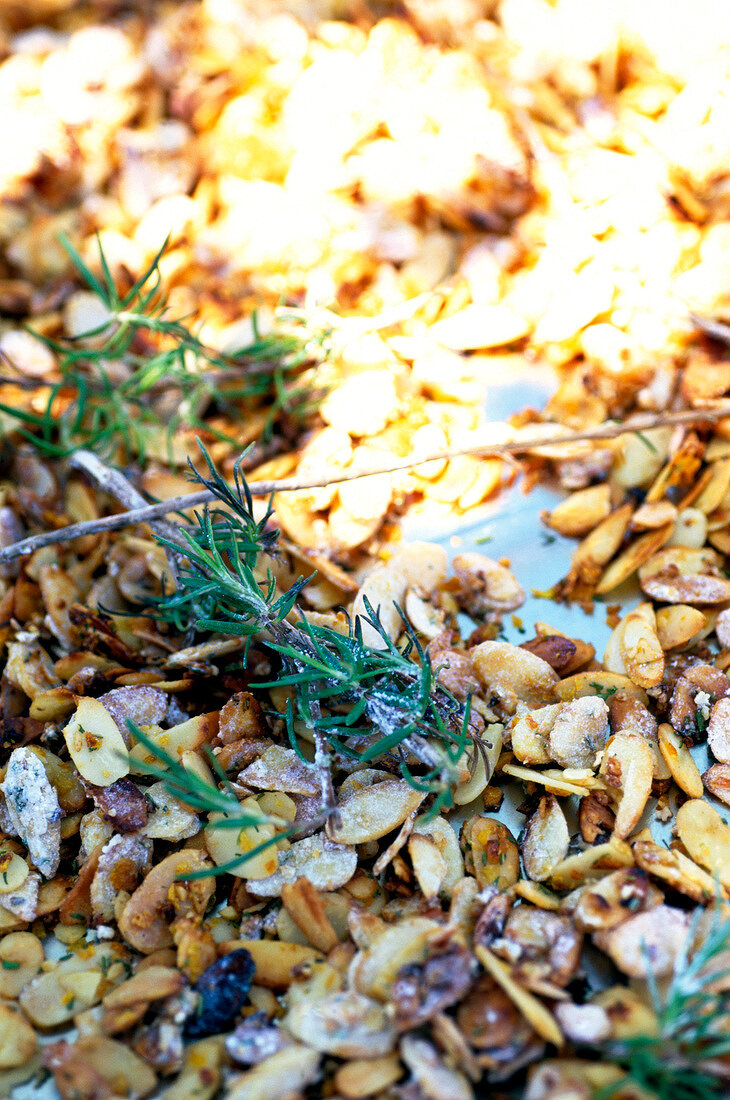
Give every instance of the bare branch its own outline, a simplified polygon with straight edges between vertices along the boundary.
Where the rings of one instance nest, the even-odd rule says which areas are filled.
[[[273,493],[298,491],[324,487],[376,475],[411,469],[429,462],[463,456],[504,457],[519,454],[540,453],[540,449],[549,448],[551,458],[555,448],[579,443],[614,439],[628,433],[645,431],[660,427],[710,423],[730,417],[730,402],[721,406],[705,409],[693,409],[661,414],[647,413],[635,416],[623,423],[610,422],[594,428],[560,434],[549,433],[525,435],[521,438],[499,443],[489,442],[410,456],[391,463],[360,469],[349,469],[334,476],[309,479],[289,478],[248,483],[251,494],[256,497],[269,496]],[[16,560],[46,546],[73,540],[80,537],[152,522],[170,514],[196,508],[214,500],[210,492],[202,490],[149,505],[131,508],[125,512],[75,524],[29,537],[0,550],[0,563]]]

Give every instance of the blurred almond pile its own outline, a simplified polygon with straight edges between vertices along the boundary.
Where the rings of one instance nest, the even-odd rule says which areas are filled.
[[[10,1],[0,11],[0,241],[0,354],[10,380],[55,381],[56,357],[19,328],[27,320],[46,337],[76,336],[99,320],[57,235],[64,232],[92,268],[98,269],[97,233],[113,275],[128,287],[170,237],[161,265],[172,314],[193,319],[206,343],[225,350],[251,333],[251,311],[259,306],[264,325],[277,304],[296,306],[318,323],[349,316],[376,318],[369,331],[339,323],[332,353],[316,374],[324,400],[291,456],[291,429],[268,446],[266,475],[316,474],[467,442],[480,425],[489,379],[525,356],[560,366],[563,382],[543,417],[573,427],[589,426],[639,407],[661,410],[679,402],[710,403],[730,389],[730,372],[690,319],[691,313],[720,319],[730,313],[729,206],[730,29],[719,26],[712,4],[458,0],[376,4],[210,0],[178,4],[74,4],[66,0]],[[368,541],[389,509],[425,492],[448,507],[469,508],[499,488],[504,467],[463,458],[345,489],[288,498],[280,517],[288,533],[305,545],[345,551]],[[611,452],[584,445],[578,481],[605,468]],[[255,439],[263,421],[260,414],[235,432],[239,444]],[[0,399],[21,402],[23,389],[4,387]],[[234,449],[210,437],[218,460]],[[156,491],[172,494],[177,483],[163,478]],[[576,481],[570,466],[558,470],[568,486]],[[677,371],[687,367],[680,395]]]

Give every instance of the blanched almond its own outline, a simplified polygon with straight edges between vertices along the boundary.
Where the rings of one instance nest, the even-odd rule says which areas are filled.
[[[456,885],[464,876],[464,864],[458,838],[454,828],[445,818],[438,816],[432,819],[416,825],[408,842],[408,847],[417,880],[425,897],[433,897],[440,892],[450,897]]]
[[[553,870],[567,855],[570,837],[565,816],[555,796],[547,795],[541,798],[537,809],[527,822],[521,844],[523,863],[528,876],[533,880],[541,882],[549,878]]]
[[[668,723],[662,723],[658,730],[658,738],[660,751],[677,785],[691,798],[701,798],[703,793],[702,780],[698,769],[687,747],[682,739]]]
[[[706,547],[700,549],[673,547],[657,552],[639,568],[639,578],[643,591],[654,600],[675,604],[703,605],[720,603],[730,600],[730,581],[721,575],[722,560],[716,552]]]
[[[610,514],[610,486],[606,483],[573,492],[549,513],[542,513],[542,521],[561,534],[570,537],[579,537],[585,535]]]
[[[387,780],[355,792],[339,806],[339,822],[328,822],[327,832],[331,839],[342,844],[355,845],[378,839],[401,825],[422,800],[422,794],[403,780]]]
[[[623,621],[623,630],[619,642],[619,646],[627,674],[634,683],[643,688],[654,687],[660,683],[664,675],[665,657],[656,630],[654,613],[650,605],[646,605],[650,614],[646,615],[636,611],[629,612]]]
[[[36,1049],[37,1039],[33,1028],[19,1011],[4,1004],[0,1004],[0,1069],[14,1068],[22,1065],[30,1059]]]
[[[263,879],[273,874],[277,869],[277,845],[273,841],[277,833],[277,826],[268,820],[267,816],[254,798],[246,798],[239,804],[239,808],[229,814],[211,813],[204,835],[207,850],[218,866],[229,866],[229,873],[237,877],[248,879]],[[236,819],[245,816],[261,824],[252,824],[237,828],[226,826],[227,819]],[[268,843],[261,852],[255,850]],[[240,861],[237,865],[231,866],[236,859]]]
[[[730,764],[730,697],[725,697],[717,700],[712,707],[707,732],[707,740],[708,746],[715,757],[720,763]]]
[[[28,876],[30,870],[26,860],[16,853],[5,848],[0,848],[0,895],[10,894],[20,888]]]
[[[130,767],[125,742],[116,724],[102,703],[90,697],[83,696],[78,700],[76,713],[63,732],[69,752],[79,772],[88,782],[100,787],[107,787],[116,780],[128,774]]]
[[[651,792],[653,773],[653,756],[646,742],[640,735],[624,732],[613,736],[607,743],[599,773],[610,786],[620,789],[622,793],[616,812],[614,835],[619,838],[625,838],[633,831],[642,815]]]
[[[730,828],[722,819],[717,811],[703,798],[688,800],[679,808],[676,818],[676,827],[677,835],[692,859],[715,875],[723,886],[730,889]]]
[[[656,612],[656,624],[660,645],[665,650],[676,648],[689,642],[691,638],[701,630],[707,620],[706,616],[696,608],[683,604],[678,604],[662,608]]]
[[[519,647],[506,642],[486,641],[476,646],[470,653],[473,664],[487,691],[496,695],[507,713],[512,714],[516,711],[518,703],[522,702],[531,707],[537,707],[550,701],[554,684],[558,678],[551,666],[540,658]]]
[[[40,940],[30,932],[12,932],[0,938],[0,997],[13,998],[17,997],[25,986],[38,972],[44,960],[44,952]]]

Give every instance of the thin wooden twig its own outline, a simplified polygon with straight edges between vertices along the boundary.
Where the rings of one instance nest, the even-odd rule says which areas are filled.
[[[576,443],[614,439],[628,433],[641,432],[661,427],[708,423],[730,417],[730,402],[710,409],[693,409],[661,414],[639,414],[623,423],[610,422],[593,428],[556,435],[552,434],[534,435],[505,442],[477,444],[410,456],[397,461],[363,469],[349,469],[335,475],[321,478],[301,479],[296,477],[248,483],[251,494],[257,498],[277,493],[314,489],[367,477],[407,470],[431,462],[465,456],[502,457],[539,451],[547,446],[551,449]],[[31,536],[0,550],[0,563],[8,562],[30,554],[40,548],[85,536],[150,522],[170,514],[196,508],[211,502],[214,498],[208,490],[201,490],[91,521],[86,521]]]
[[[127,511],[146,507],[147,503],[143,496],[120,471],[103,463],[95,453],[81,448],[69,460],[70,466],[86,473],[102,491],[114,497]],[[175,526],[162,519],[150,520],[150,526],[157,535],[169,542],[180,545],[181,541]],[[179,556],[170,550],[165,554],[174,577],[178,577]]]

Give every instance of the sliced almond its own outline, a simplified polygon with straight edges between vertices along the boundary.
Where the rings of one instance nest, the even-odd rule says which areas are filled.
[[[550,512],[541,514],[544,522],[564,536],[579,537],[586,535],[610,515],[610,486],[606,483],[573,492]]]
[[[327,823],[327,831],[332,840],[348,845],[359,844],[378,839],[398,827],[421,802],[424,796],[403,780],[386,780],[352,794],[339,808],[339,821]]]
[[[715,875],[724,887],[730,888],[730,828],[722,819],[717,811],[703,798],[687,800],[677,811],[676,822],[677,835],[691,858]]]
[[[527,822],[521,844],[523,862],[527,875],[533,880],[541,882],[549,878],[552,872],[566,857],[570,838],[565,816],[556,798],[550,794],[540,799],[537,809]]]
[[[482,945],[476,945],[474,950],[483,967],[496,981],[534,1029],[544,1040],[560,1047],[565,1043],[561,1030],[552,1014],[535,996],[515,981],[507,964]]]
[[[642,614],[637,610],[628,613],[622,623],[623,629],[619,642],[619,647],[627,674],[634,683],[645,689],[657,686],[663,678],[665,663],[664,654],[656,631],[654,611],[649,605],[645,605],[648,609],[649,614]]]
[[[90,697],[84,696],[78,699],[76,713],[63,731],[64,736],[70,755],[83,778],[96,786],[105,787],[129,773],[130,766],[125,742],[114,720],[101,702]]]
[[[326,954],[339,943],[339,939],[330,921],[321,898],[307,878],[301,877],[291,883],[283,884],[281,895],[283,904],[295,923],[314,946]]]
[[[707,621],[707,616],[696,608],[681,604],[658,609],[656,613],[656,624],[659,641],[663,650],[674,649],[687,643],[700,631]]]
[[[702,779],[698,769],[684,741],[668,723],[661,723],[658,729],[658,738],[660,751],[677,785],[691,798],[697,799],[702,797],[703,789]]]
[[[620,789],[622,793],[616,812],[614,836],[623,839],[633,831],[642,815],[651,792],[653,773],[653,756],[644,738],[637,734],[623,732],[613,736],[607,743],[599,773],[610,786]]]
[[[639,568],[639,578],[643,591],[653,599],[668,603],[698,605],[722,603],[730,599],[730,581],[721,575],[722,561],[715,551],[706,547],[698,550],[681,547],[674,547],[659,551]]]
[[[602,575],[596,587],[596,594],[606,594],[616,588],[630,577],[669,539],[673,529],[673,524],[668,524],[637,539],[608,566]]]

